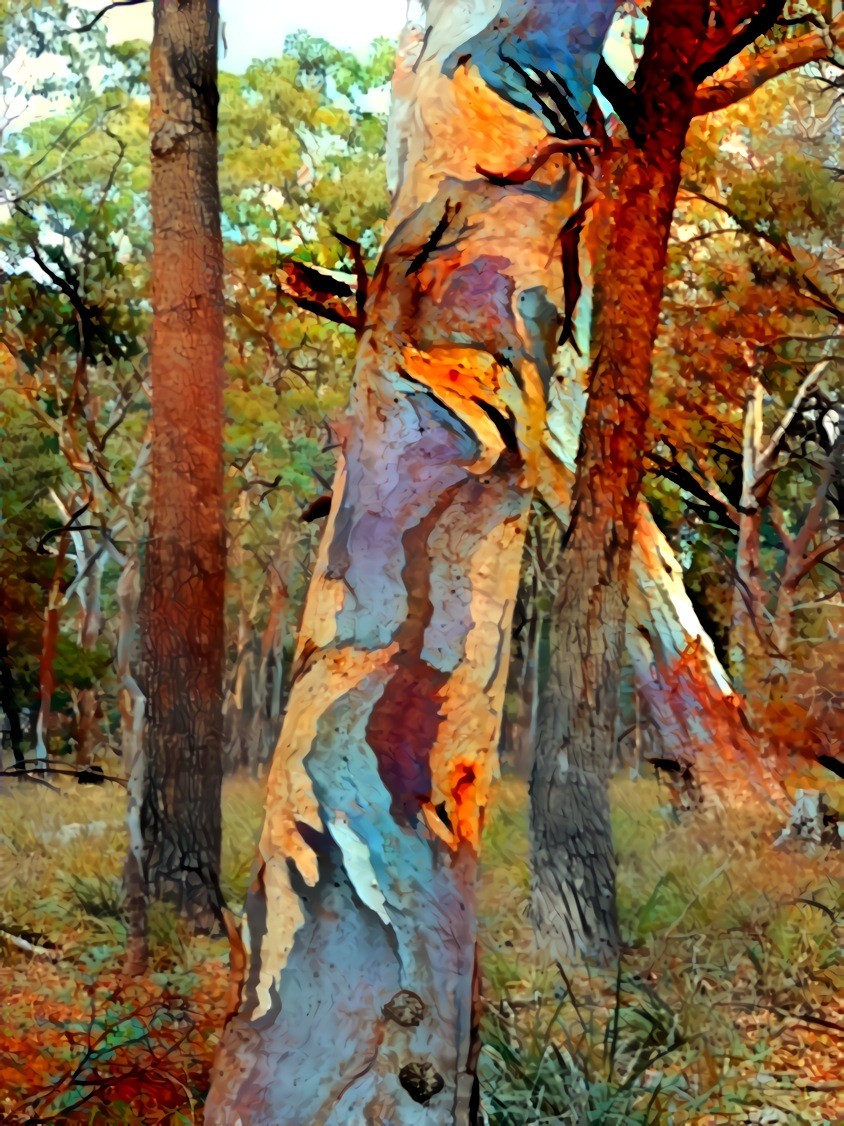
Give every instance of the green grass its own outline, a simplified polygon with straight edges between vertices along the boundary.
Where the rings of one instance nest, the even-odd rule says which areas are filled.
[[[480,892],[486,1011],[481,1069],[485,1103],[493,1126],[545,1123],[672,1124],[689,1122],[834,1123],[844,1118],[844,1082],[841,1078],[842,980],[838,927],[844,902],[842,855],[826,850],[811,857],[798,847],[772,848],[781,820],[775,809],[744,797],[676,818],[665,810],[665,794],[651,780],[617,778],[613,787],[613,833],[619,862],[618,899],[621,928],[628,950],[617,970],[583,967],[568,971],[544,964],[527,922],[528,866],[526,787],[511,778],[500,784],[488,824]]]
[[[675,819],[666,808],[667,794],[648,779],[617,778],[613,788],[614,839],[619,860],[618,910],[627,950],[619,970],[548,966],[535,946],[527,917],[529,887],[526,786],[509,778],[498,784],[488,818],[479,891],[485,1012],[480,1066],[484,1103],[491,1126],[555,1123],[559,1126],[746,1123],[823,1124],[844,1120],[841,1038],[843,976],[837,928],[844,902],[841,853],[773,847],[782,813],[743,796]],[[31,783],[13,782],[0,799],[0,927],[54,950],[61,960],[34,959],[0,940],[4,1031],[40,1062],[15,1057],[16,1097],[78,1061],[78,1040],[93,996],[114,1021],[105,1031],[97,1067],[118,1066],[122,1051],[131,1051],[133,1016],[141,1004],[157,1041],[136,1050],[176,1053],[160,1076],[162,1092],[178,1080],[186,1093],[180,1109],[114,1117],[111,1121],[193,1121],[218,1033],[225,989],[225,942],[187,936],[173,912],[157,906],[150,911],[152,965],[142,998],[117,985],[125,935],[121,875],[125,846],[120,790],[62,783],[57,793]],[[235,911],[241,907],[251,875],[262,817],[263,786],[237,777],[225,786],[222,888]],[[189,1049],[173,1047],[172,1026],[187,1005],[192,1028]],[[76,1089],[65,1087],[43,1115],[62,1122]],[[60,834],[64,826],[90,822],[96,830]]]

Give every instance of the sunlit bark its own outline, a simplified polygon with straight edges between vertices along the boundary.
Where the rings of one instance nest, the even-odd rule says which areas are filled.
[[[579,203],[582,182],[566,153],[551,153],[530,179],[514,184],[507,178],[548,141],[548,107],[529,93],[529,67],[552,76],[567,113],[582,119],[602,38],[614,4],[457,4],[439,0],[403,38],[395,79],[391,137],[395,189],[389,234],[371,288],[332,506],[304,616],[287,715],[271,773],[259,868],[247,908],[252,959],[240,1012],[228,1029],[206,1112],[209,1123],[447,1123],[467,1121],[473,1112],[475,910],[473,889],[484,806],[494,768],[521,554],[563,297],[558,237]]]

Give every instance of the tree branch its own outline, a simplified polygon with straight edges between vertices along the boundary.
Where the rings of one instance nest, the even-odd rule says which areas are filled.
[[[657,469],[660,475],[673,482],[688,493],[716,511],[738,527],[740,518],[739,513],[717,486],[681,464],[677,459],[672,460],[650,451],[647,456]]]
[[[750,4],[729,5],[717,4],[714,9],[720,9],[720,28],[709,27],[717,42],[712,53],[695,69],[694,78],[700,82],[725,66],[744,49],[749,46],[758,38],[769,31],[783,11],[785,0],[764,0],[756,11],[748,11]],[[728,38],[724,39],[725,32]]]
[[[717,111],[739,102],[753,93],[767,81],[812,62],[820,61],[830,56],[830,42],[836,47],[844,45],[844,14],[838,16],[828,29],[813,31],[772,46],[721,77],[713,77],[699,87],[695,98],[694,115],[698,116]]]
[[[90,30],[109,12],[115,9],[134,6],[149,2],[151,0],[114,0],[114,2],[107,4],[104,8],[97,12],[93,18],[85,24],[75,27],[68,29],[74,33],[83,33]]]
[[[681,191],[717,209],[730,218],[741,232],[764,243],[768,246],[795,270],[798,275],[798,280],[806,289],[796,288],[801,296],[831,313],[840,323],[844,322],[844,311],[834,298],[807,275],[806,268],[801,265],[787,240],[778,240],[758,228],[752,223],[738,216],[726,202],[711,197],[691,187],[684,186]]]
[[[782,419],[773,432],[757,461],[759,472],[757,476],[757,484],[761,483],[765,476],[771,472],[773,464],[790,427],[800,411],[803,404],[820,379],[830,362],[826,359],[814,365],[800,385]]]
[[[797,578],[798,582],[804,578],[821,562],[829,555],[844,548],[844,538],[839,538],[826,541],[814,548],[809,554],[805,556],[803,564],[799,571]]]
[[[363,327],[363,308],[357,297],[359,284],[348,275],[342,275],[335,271],[324,270],[302,262],[290,259],[277,270],[276,277],[282,291],[296,303],[299,307],[331,321],[349,326],[359,333]]]
[[[595,78],[595,85],[608,102],[618,118],[627,130],[630,137],[638,144],[643,140],[639,126],[640,101],[637,93],[623,82],[603,57],[599,61]]]

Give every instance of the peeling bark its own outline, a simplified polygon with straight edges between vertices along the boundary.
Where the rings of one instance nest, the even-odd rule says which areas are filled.
[[[396,186],[389,232],[370,290],[332,504],[301,628],[288,711],[271,771],[259,867],[247,908],[251,958],[240,1011],[227,1030],[206,1109],[208,1123],[464,1123],[475,1107],[473,986],[476,930],[474,883],[483,812],[495,764],[519,566],[543,426],[545,392],[563,311],[559,234],[579,205],[583,183],[566,152],[555,154],[522,184],[493,182],[477,168],[520,168],[549,135],[548,107],[529,90],[519,66],[565,74],[575,120],[582,120],[601,41],[615,4],[586,3],[564,11],[507,0],[472,6],[438,1],[426,6],[427,29],[410,27],[401,44],[395,79],[391,135]],[[503,60],[506,27],[506,48],[522,59],[515,67]]]

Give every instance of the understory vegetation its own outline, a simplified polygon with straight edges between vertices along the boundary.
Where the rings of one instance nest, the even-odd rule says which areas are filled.
[[[574,971],[541,964],[525,913],[529,884],[525,785],[510,775],[498,784],[489,818],[480,891],[485,1009],[480,1070],[484,1111],[494,1126],[529,1124],[836,1123],[844,1112],[841,1054],[844,1010],[838,937],[844,897],[844,867],[839,850],[791,842],[774,848],[783,815],[751,792],[732,793],[678,818],[667,789],[646,776],[623,775],[614,783],[614,835],[619,858],[619,908],[626,949],[618,968]],[[44,787],[26,779],[8,782],[0,840],[0,990],[5,1032],[0,1058],[3,1122],[197,1123],[226,1006],[229,950],[225,940],[188,937],[167,907],[155,906],[150,921],[151,956],[148,976],[128,981],[120,976],[125,939],[121,879],[125,845],[120,792],[115,786],[78,787],[73,780]],[[233,910],[242,907],[262,817],[263,783],[242,775],[228,779],[224,792],[224,891]],[[812,786],[812,775],[791,778],[789,788]]]

